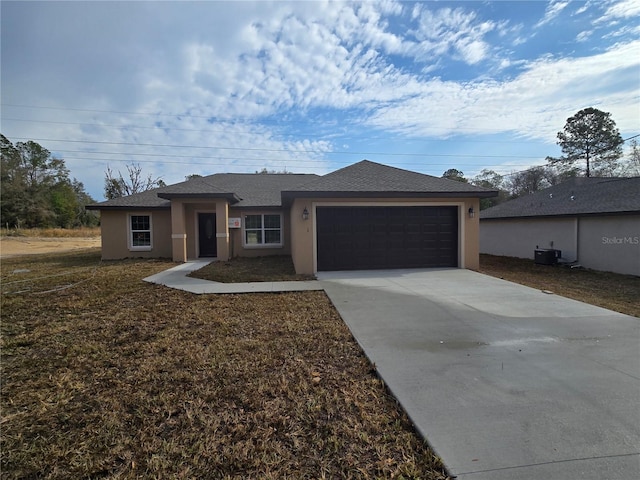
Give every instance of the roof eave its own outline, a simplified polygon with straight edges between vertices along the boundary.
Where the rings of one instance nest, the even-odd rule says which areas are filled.
[[[116,210],[170,210],[170,206],[159,206],[123,205],[107,205],[94,204],[90,205],[86,205],[85,208],[87,210],[95,210],[99,211]]]
[[[281,193],[283,205],[289,203],[296,198],[490,198],[498,195],[498,191],[482,191],[474,192],[466,191],[462,192],[458,191],[432,192],[406,191],[284,191]]]
[[[221,198],[226,199],[230,201],[230,203],[236,203],[242,200],[237,194],[233,193],[181,193],[161,192],[163,193],[158,193],[158,197],[167,200],[187,198],[202,199],[214,199]]]
[[[518,215],[510,215],[490,217],[484,217],[480,216],[480,220],[506,220],[523,219],[546,218],[556,218],[579,217],[611,216],[636,215],[640,215],[640,210],[632,210],[628,211],[593,212],[579,212],[555,214],[534,214],[528,215],[524,214]]]

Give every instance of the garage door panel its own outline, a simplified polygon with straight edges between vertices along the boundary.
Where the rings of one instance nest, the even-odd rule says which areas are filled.
[[[317,244],[317,266],[319,271],[338,270],[431,267],[458,266],[458,207],[443,207],[417,206],[419,207],[317,207],[316,212]]]

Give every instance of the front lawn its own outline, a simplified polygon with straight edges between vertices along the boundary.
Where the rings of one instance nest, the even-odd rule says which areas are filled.
[[[412,425],[385,388],[323,292],[199,296],[142,282],[142,278],[175,265],[171,262],[142,260],[101,262],[99,251],[88,252],[10,258],[1,262],[2,297],[1,402],[2,410],[1,465],[2,478],[207,478],[234,479],[257,478],[400,478],[444,479],[443,466],[412,429]]]

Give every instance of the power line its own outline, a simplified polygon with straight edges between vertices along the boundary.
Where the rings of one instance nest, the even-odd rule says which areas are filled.
[[[207,146],[187,145],[159,144],[127,142],[117,142],[74,140],[47,139],[41,138],[13,137],[17,140],[31,140],[43,142],[77,143],[128,146],[142,146],[168,148],[227,150],[298,154],[349,155],[367,156],[365,155],[387,156],[426,157],[471,158],[516,158],[527,159],[540,158],[537,156],[505,155],[481,155],[457,154],[405,153],[365,152],[339,151],[311,150],[273,149],[264,148],[242,147]],[[132,154],[130,153],[125,153],[119,152],[119,154]],[[154,155],[152,152],[144,155]]]
[[[3,117],[3,121],[12,121],[30,123],[37,123],[61,125],[71,125],[83,127],[114,128],[120,130],[140,129],[149,130],[169,130],[173,132],[223,133],[229,133],[228,130],[206,129],[196,129],[180,128],[158,125],[147,126],[137,125],[123,125],[96,123],[68,122],[17,118]],[[523,142],[517,141],[499,140],[455,139],[456,143],[485,143],[508,144],[520,144]],[[328,134],[316,134],[304,133],[305,138],[311,137],[320,138],[333,137],[337,135],[340,139],[353,138],[352,136],[339,135],[334,133]],[[250,134],[258,134],[262,132],[247,131],[241,133]],[[249,126],[252,124],[244,123],[240,124]],[[233,121],[234,125],[239,124]],[[293,134],[286,134],[289,136]],[[438,141],[445,141],[445,139]]]
[[[250,166],[259,166],[261,167],[265,165],[265,160],[271,165],[276,164],[281,164],[285,166],[291,166],[291,159],[264,159],[255,158],[251,159],[245,158],[223,157],[211,158],[212,162],[189,162],[165,160],[160,161],[152,160],[137,159],[134,163],[164,164],[192,165],[205,166],[229,166],[229,163],[215,163],[222,161],[232,162],[239,161],[243,162],[241,166],[245,167]],[[65,156],[65,160],[85,161],[106,163],[113,162],[121,163],[124,162],[131,162],[131,159],[115,158],[110,158],[70,156]],[[403,166],[442,167],[449,167],[450,163],[411,163],[403,162]],[[324,163],[320,161],[305,161],[304,169],[315,169],[322,168],[322,165],[310,165],[310,163]],[[500,164],[500,167],[518,167],[518,164]],[[334,163],[350,164],[352,162],[346,161],[333,162]],[[262,160],[262,163],[246,163]],[[470,167],[474,165],[466,164]],[[87,153],[85,152],[76,152],[79,153]],[[205,159],[208,157],[200,157]]]

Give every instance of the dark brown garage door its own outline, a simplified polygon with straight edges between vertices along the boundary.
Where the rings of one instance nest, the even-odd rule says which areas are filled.
[[[457,267],[458,263],[458,208],[449,206],[435,207],[417,206],[413,207],[317,207],[316,212],[317,242],[317,271],[405,268]]]

